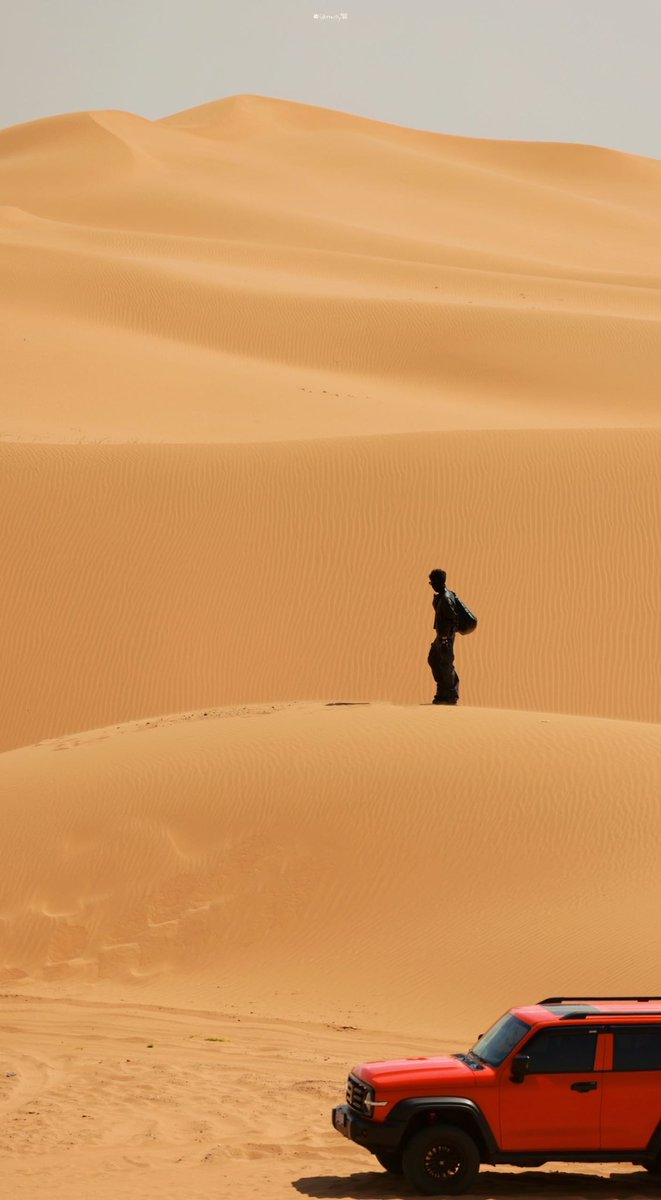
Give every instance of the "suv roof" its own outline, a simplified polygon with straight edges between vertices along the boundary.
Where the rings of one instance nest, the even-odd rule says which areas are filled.
[[[661,997],[653,996],[611,997],[551,997],[541,1000],[534,1005],[514,1008],[512,1013],[529,1023],[536,1024],[542,1023],[551,1024],[559,1021],[622,1017],[635,1018],[657,1017],[661,1016]]]

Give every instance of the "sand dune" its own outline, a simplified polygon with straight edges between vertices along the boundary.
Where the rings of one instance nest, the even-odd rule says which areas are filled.
[[[279,1017],[308,1013],[373,1026],[387,1018],[469,1039],[488,1008],[506,1008],[513,994],[529,1001],[548,988],[550,974],[569,976],[576,988],[652,989],[657,944],[659,726],[535,713],[358,705],[227,711],[187,719],[167,718],[50,741],[2,756],[4,804],[2,899],[8,945],[6,981],[27,975],[35,980],[138,979],[163,974],[206,996],[208,983],[232,1004],[245,995]]]
[[[481,619],[477,632],[456,645],[464,702],[482,706],[542,709],[657,722],[660,717],[658,591],[661,493],[658,486],[659,436],[656,430],[414,435],[246,447],[179,447],[3,446],[0,500],[6,521],[0,643],[6,678],[0,744],[8,748],[58,734],[171,711],[264,701],[379,699],[408,704],[431,700],[432,681],[425,661],[434,623],[427,572],[438,561]]]
[[[5,368],[0,421],[0,509],[4,517],[0,620],[0,1117],[4,1190],[13,1197],[246,1199],[250,1195],[398,1199],[408,1193],[330,1131],[327,1114],[355,1060],[460,1047],[508,1005],[557,991],[658,992],[658,796],[661,783],[660,574],[661,163],[592,147],[488,142],[421,133],[301,105],[244,95],[153,122],[122,111],[68,114],[0,132],[0,347]],[[433,625],[427,571],[439,564],[480,618],[477,632],[457,646],[462,706],[433,709],[426,656]],[[653,1185],[637,1172],[592,1168],[572,1174],[489,1171],[478,1185],[485,1196],[644,1197]]]
[[[655,199],[661,163],[596,148],[492,143],[401,130],[342,114],[253,97],[237,97],[157,123],[123,112],[80,113],[0,131],[0,260],[2,268],[3,353],[11,380],[0,435],[51,440],[250,441],[467,428],[659,424],[661,219]],[[43,361],[50,362],[50,404],[42,402]]]
[[[295,706],[170,717],[56,740],[0,756],[3,848],[0,899],[4,931],[3,1061],[14,1073],[0,1096],[5,1181],[20,1198],[52,1179],[54,1196],[63,1195],[62,1154],[67,1153],[68,1186],[93,1186],[98,1195],[222,1197],[261,1194],[395,1198],[412,1193],[377,1170],[372,1159],[332,1134],[327,1119],[351,1063],[364,1058],[462,1049],[493,1015],[516,999],[534,999],[560,979],[586,990],[655,989],[657,941],[659,725],[474,709]],[[561,1197],[646,1196],[651,1185],[637,1170],[589,1167],[562,1176],[555,1167],[544,1174],[486,1170],[480,1194],[536,1196],[548,1185]]]

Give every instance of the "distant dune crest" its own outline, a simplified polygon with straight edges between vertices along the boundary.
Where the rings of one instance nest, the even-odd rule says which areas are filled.
[[[659,425],[656,379],[661,371],[661,219],[657,200],[661,163],[594,147],[483,141],[415,131],[325,109],[257,96],[234,96],[153,122],[128,113],[108,111],[57,116],[0,132],[0,189],[11,216],[0,223],[0,303],[5,331],[4,358],[10,383],[1,432],[4,438],[30,437],[50,441],[258,441],[458,429]],[[43,358],[48,357],[49,403],[43,403]]]

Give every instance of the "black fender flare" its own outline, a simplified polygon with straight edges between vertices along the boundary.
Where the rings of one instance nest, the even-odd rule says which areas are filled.
[[[660,1120],[647,1146],[647,1153],[655,1157],[661,1155],[661,1122]]]
[[[402,1128],[402,1141],[405,1137],[412,1121],[424,1114],[438,1113],[441,1118],[445,1115],[450,1119],[453,1113],[458,1114],[476,1127],[488,1157],[497,1154],[500,1148],[489,1123],[480,1107],[471,1098],[450,1096],[436,1097],[431,1096],[404,1100],[395,1105],[386,1121],[396,1123]]]

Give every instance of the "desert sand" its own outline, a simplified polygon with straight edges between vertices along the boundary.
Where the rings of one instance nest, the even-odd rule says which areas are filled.
[[[213,1200],[294,1197],[396,1200],[411,1193],[329,1127],[350,1066],[368,1058],[464,1049],[504,1008],[551,993],[659,993],[661,457],[661,163],[595,147],[479,141],[424,133],[264,97],[235,97],[155,122],[124,112],[74,113],[0,131],[0,328],[4,373],[0,427],[3,569],[0,584],[0,1130],[3,1194],[13,1198]],[[647,1174],[627,1166],[484,1170],[477,1189],[481,1196],[646,1197],[656,1190]],[[426,658],[433,618],[427,572],[437,565],[480,617],[477,632],[457,644],[461,706],[435,709]]]

